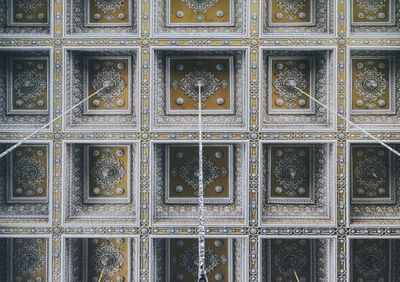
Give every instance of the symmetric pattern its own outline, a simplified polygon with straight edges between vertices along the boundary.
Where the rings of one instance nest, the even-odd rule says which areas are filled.
[[[313,148],[312,146],[284,146],[269,146],[269,152],[268,169],[270,173],[268,177],[269,181],[268,192],[268,197],[267,201],[273,203],[314,203],[314,164],[315,162]]]
[[[270,26],[268,22],[268,4],[277,1],[232,1],[231,23],[216,26],[200,23],[192,26],[168,25],[167,0],[132,1],[132,24],[128,26],[85,26],[85,0],[58,0],[49,2],[49,26],[9,26],[9,1],[0,1],[0,120],[0,138],[8,147],[65,110],[84,99],[83,60],[72,55],[79,53],[83,55],[130,56],[122,52],[134,48],[137,56],[133,65],[138,66],[132,77],[140,78],[140,83],[133,83],[136,102],[131,106],[138,110],[135,118],[119,115],[82,115],[84,104],[35,136],[35,144],[48,144],[54,154],[49,158],[50,174],[49,204],[6,204],[6,161],[0,161],[0,232],[2,237],[49,237],[49,281],[84,281],[81,268],[73,268],[66,262],[68,240],[92,237],[112,237],[137,236],[137,261],[128,267],[137,271],[130,279],[136,281],[165,281],[166,274],[151,265],[161,257],[151,249],[157,237],[195,237],[197,233],[197,205],[164,205],[165,187],[164,167],[158,171],[158,163],[166,164],[164,158],[154,160],[152,153],[159,149],[163,152],[165,148],[152,145],[196,142],[197,120],[196,115],[165,116],[166,78],[166,55],[181,56],[187,51],[197,56],[234,54],[233,66],[235,93],[234,114],[204,116],[204,141],[216,143],[244,143],[247,150],[235,158],[234,171],[239,183],[235,183],[234,193],[236,204],[207,205],[207,236],[242,238],[245,243],[233,257],[235,268],[233,281],[260,281],[263,268],[261,244],[265,237],[290,238],[332,238],[336,252],[318,254],[319,270],[332,276],[317,276],[322,281],[352,281],[353,265],[350,238],[358,240],[362,238],[393,239],[399,235],[400,207],[397,198],[395,204],[352,204],[351,190],[350,143],[366,143],[366,135],[316,104],[316,115],[272,115],[263,113],[268,107],[265,67],[267,51],[276,51],[275,56],[297,55],[307,56],[316,51],[316,98],[370,130],[374,136],[388,142],[399,142],[399,114],[353,114],[351,92],[351,56],[395,56],[395,81],[399,81],[399,26],[398,0],[390,1],[393,24],[360,25],[353,22],[353,1],[315,1],[315,26]],[[330,155],[316,152],[317,166],[320,171],[316,181],[328,190],[316,187],[315,204],[266,204],[260,183],[265,179],[263,166],[268,156],[264,151],[265,144],[330,143],[325,149]],[[114,145],[134,142],[139,178],[135,178],[136,195],[130,204],[83,204],[83,145],[101,142]],[[49,107],[47,115],[7,115],[7,59],[16,56],[49,56]],[[74,253],[75,265],[82,265],[83,255]],[[394,84],[396,105],[398,109],[398,85]],[[0,259],[0,269],[4,270],[6,259]],[[324,263],[326,257],[335,259],[333,264]],[[0,270],[1,281],[12,280],[2,276]],[[323,174],[321,167],[325,168],[330,174]],[[153,278],[157,273],[161,275],[159,280]],[[321,63],[328,67],[322,72]]]
[[[198,109],[201,104],[205,114],[214,113],[220,114],[231,113],[232,104],[231,97],[234,97],[232,84],[231,63],[232,58],[221,59],[215,58],[211,59],[199,58],[172,59],[168,59],[167,72],[167,82],[171,85],[167,85],[169,105],[170,113],[182,113],[187,114],[189,109]],[[201,85],[201,101],[199,101],[199,85]]]
[[[14,238],[8,240],[7,244],[9,245],[9,260],[10,264],[8,280],[21,282],[24,281],[39,281],[44,282],[48,281],[48,254],[47,239],[43,238]]]
[[[105,279],[111,281],[129,281],[129,254],[130,250],[129,245],[130,241],[126,238],[105,239],[103,238],[91,238],[84,241],[84,276],[86,281],[91,281]]]
[[[9,14],[9,25],[14,26],[49,26],[49,20],[50,0],[33,0],[29,1],[19,0],[8,0],[10,5]]]
[[[130,146],[98,145],[89,145],[84,148],[85,152],[85,157],[84,161],[85,165],[85,203],[100,203],[105,200],[108,202],[113,202],[117,203],[124,202],[129,202],[131,186],[130,179]]]
[[[8,73],[9,77],[8,98],[8,114],[40,114],[47,113],[48,109],[48,63],[47,58],[41,57],[40,58],[19,57],[9,59],[9,66]]]
[[[22,145],[12,153],[9,159],[8,174],[8,191],[7,198],[9,203],[20,203],[29,202],[27,203],[37,202],[46,203],[48,193],[49,169],[48,147],[45,145]]]
[[[198,146],[166,146],[166,170],[165,174],[169,176],[166,180],[166,203],[196,203],[198,200],[198,173],[199,169]],[[203,175],[206,203],[214,202],[219,203],[231,203],[233,200],[233,152],[233,145],[228,145],[224,146],[206,145],[203,149],[204,154],[203,163]]]

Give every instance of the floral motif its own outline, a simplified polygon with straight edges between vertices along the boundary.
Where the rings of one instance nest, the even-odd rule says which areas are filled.
[[[178,258],[174,258],[173,263],[177,263],[184,268],[187,272],[191,273],[195,277],[197,277],[198,271],[199,259],[198,248],[198,244],[194,243],[191,247],[186,249]],[[208,273],[212,272],[217,266],[225,264],[228,262],[228,258],[226,256],[217,254],[210,248],[206,248],[205,253],[205,259],[206,263],[205,272]]]
[[[29,281],[46,263],[46,257],[40,248],[40,245],[33,242],[29,242],[32,240],[29,240],[28,242],[19,247],[17,247],[14,256],[14,265],[16,272],[18,276],[15,281]]]
[[[205,13],[211,8],[216,5],[216,3],[220,0],[200,0],[202,1],[194,0],[183,0],[184,4],[193,11],[196,15],[196,20],[200,21],[205,19],[204,13]]]
[[[375,13],[380,10],[384,8],[387,4],[388,1],[386,0],[357,0],[357,4],[360,8],[366,12],[371,13]]]
[[[356,95],[362,98],[368,102],[367,108],[372,108],[376,107],[375,101],[379,98],[384,95],[389,85],[388,81],[385,79],[385,75],[379,68],[374,61],[368,61],[364,64],[360,63],[357,65],[363,69],[356,75],[356,79],[354,82],[354,87],[356,91]]]
[[[105,108],[112,108],[114,100],[123,94],[123,90],[125,89],[126,85],[122,75],[118,72],[112,67],[112,62],[108,61],[104,63],[104,67],[102,71],[96,74],[94,79],[91,84],[94,90],[97,91],[102,90],[97,94],[105,103]]]
[[[201,101],[204,102],[213,95],[214,95],[216,91],[222,88],[224,89],[228,87],[227,81],[223,80],[222,81],[215,77],[215,75],[207,70],[204,61],[198,61],[192,72],[187,73],[180,81],[176,80],[172,82],[172,87],[175,89],[180,89],[184,91],[186,95],[198,103],[199,92],[197,86],[199,82],[203,84],[201,96]]]
[[[277,179],[280,185],[284,188],[282,192],[285,195],[289,197],[295,197],[298,193],[298,188],[302,187],[306,181],[308,174],[308,170],[302,158],[296,151],[290,148],[284,150],[283,156],[276,162],[276,165],[273,169],[273,173]]]
[[[37,70],[34,69],[35,63],[33,62],[29,62],[26,64],[28,68],[22,72],[18,72],[15,77],[13,83],[13,88],[17,96],[26,102],[26,108],[30,109],[35,107],[37,100],[42,97],[46,94],[45,90],[47,86],[47,79],[45,75]]]
[[[28,149],[23,152],[17,151],[17,153],[25,154],[17,158],[17,159],[13,167],[13,180],[14,178],[17,185],[17,187],[14,187],[13,191],[23,190],[19,194],[24,195],[31,196],[35,194],[33,189],[45,179],[47,170],[43,163],[39,160],[37,155],[35,155],[33,150]]]
[[[114,18],[113,13],[124,6],[124,1],[126,0],[95,0],[95,5],[105,13],[106,15],[104,18],[109,21],[112,21]]]
[[[372,155],[365,155],[363,159],[357,162],[354,169],[354,173],[356,180],[365,190],[365,195],[368,197],[376,197],[378,194],[378,190],[383,184],[387,182],[387,178],[388,172],[382,160]]]
[[[116,185],[121,182],[126,172],[121,161],[116,158],[113,154],[111,149],[105,149],[101,157],[97,158],[91,170],[91,175],[94,181],[98,185],[107,190],[107,193],[104,193],[108,196],[112,196],[113,192],[112,193],[112,188]]]
[[[281,70],[277,69],[276,74],[276,79],[273,83],[273,85],[277,91],[276,94],[284,99],[287,103],[287,108],[295,108],[295,101],[303,94],[294,87],[296,87],[304,91],[307,87],[308,83],[305,78],[305,74],[304,71],[300,70],[295,62],[291,61],[287,61],[284,66],[282,66]]]
[[[307,256],[303,246],[300,245],[303,240],[285,240],[283,244],[279,244],[278,250],[276,254],[272,259],[273,264],[279,272],[287,278],[292,277],[293,273],[303,273],[303,269],[307,266],[309,258]]]
[[[294,20],[298,11],[306,6],[306,0],[277,0],[277,6],[284,11],[287,15],[288,20]]]
[[[94,252],[91,257],[90,261],[93,269],[97,269],[102,270],[105,276],[111,276],[119,271],[125,261],[125,259],[121,252],[115,247],[112,244],[106,243],[103,246],[96,248]]]
[[[14,0],[16,1],[16,5],[21,9],[23,9],[25,13],[31,12],[37,10],[41,8],[45,5],[45,1],[41,0],[28,0],[30,1],[24,0]]]
[[[357,269],[359,274],[363,275],[363,277],[369,281],[375,280],[381,275],[385,273],[387,263],[387,257],[384,250],[384,240],[357,240],[356,245],[357,243],[356,250],[354,253],[354,264]]]
[[[182,167],[178,168],[174,168],[171,172],[173,176],[177,176],[184,180],[187,185],[191,186],[195,190],[193,194],[198,195],[198,182],[199,164],[199,160],[197,155],[190,160],[185,163]],[[203,174],[204,188],[208,187],[212,183],[221,176],[225,176],[228,172],[225,168],[220,168],[217,166],[210,160],[204,157],[203,158]]]

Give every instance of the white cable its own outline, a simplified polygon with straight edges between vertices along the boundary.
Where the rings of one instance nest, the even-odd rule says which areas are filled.
[[[333,113],[341,118],[345,120],[351,125],[358,129],[383,146],[389,150],[396,155],[400,157],[400,152],[399,152],[388,145],[379,139],[374,136],[370,133],[358,125],[353,122],[348,118],[333,110],[310,95],[307,93],[298,88],[299,87],[294,86],[294,88],[311,99],[326,109],[330,112]]]
[[[57,120],[73,110],[74,109],[101,91],[106,87],[104,87],[93,93],[81,101],[76,104],[72,107],[64,112],[60,115],[55,118],[32,133],[11,147],[0,154],[0,159],[1,159],[25,142],[42,130],[46,128]]]
[[[199,279],[203,278],[205,278],[205,223],[204,200],[203,165],[203,155],[202,132],[202,104],[201,89],[205,86],[203,81],[198,81],[197,88],[198,86],[199,92],[198,104],[199,109],[198,114],[198,130],[199,138],[198,136],[199,148],[199,181],[198,185],[199,203]]]

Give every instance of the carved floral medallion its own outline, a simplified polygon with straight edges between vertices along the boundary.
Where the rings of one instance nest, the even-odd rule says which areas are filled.
[[[379,145],[353,145],[351,148],[351,176],[352,198],[352,203],[358,203],[362,204],[371,203],[394,203],[395,199],[395,185],[393,176],[391,155],[388,150]]]
[[[196,0],[165,0],[168,1],[169,15],[169,25],[188,25],[209,24],[213,25],[218,24],[226,24],[231,22],[232,5],[231,0],[204,0],[200,1]]]
[[[278,0],[276,1],[271,1],[269,15],[270,19],[269,20],[271,26],[300,25],[315,25],[315,0]]]
[[[351,256],[352,281],[393,281],[390,270],[394,263],[391,252],[391,240],[385,239],[352,239]]]
[[[85,152],[85,194],[85,202],[88,203],[115,202],[125,202],[129,201],[130,190],[130,147],[127,145],[87,145],[84,150]]]
[[[98,281],[101,275],[104,281],[113,281],[120,282],[129,281],[129,273],[130,261],[129,257],[130,249],[130,240],[127,238],[89,238],[91,239],[85,239],[84,245],[85,243],[84,257],[86,264],[86,269],[85,274],[87,281]]]
[[[86,15],[86,21],[85,25],[93,27],[100,26],[127,26],[131,24],[132,10],[131,4],[131,0],[87,0],[87,3],[85,3]]]
[[[8,180],[8,193],[7,197],[9,203],[39,202],[46,203],[48,194],[48,145],[34,145],[21,145],[11,153],[9,165]]]
[[[169,281],[197,281],[199,259],[198,252],[198,240],[191,238],[184,238],[180,239],[167,239],[167,255],[166,259],[167,267],[167,275],[169,275]],[[206,246],[205,257],[206,264],[205,268],[207,275],[209,281],[230,281],[230,277],[232,269],[232,247],[231,239],[210,238],[205,241]]]
[[[49,18],[50,4],[49,0],[28,0],[30,1],[22,0],[8,0],[10,4],[9,24],[13,26],[49,26]]]
[[[234,96],[232,84],[232,57],[196,57],[186,58],[169,58],[167,62],[167,113],[172,114],[196,114],[200,104],[205,114],[217,114],[232,113]],[[198,85],[201,85],[201,101],[199,101],[199,89]]]
[[[86,67],[85,77],[86,88],[87,97],[98,91],[98,94],[91,97],[85,105],[84,113],[91,114],[95,114],[130,113],[131,103],[129,98],[130,92],[131,61],[129,57],[85,57],[85,69]]]
[[[355,24],[370,25],[374,25],[390,24],[393,20],[393,14],[391,0],[352,0],[352,22]]]
[[[310,114],[314,113],[314,104],[309,97],[301,92],[302,91],[315,98],[314,88],[315,80],[315,69],[314,58],[310,57],[269,57],[269,96],[269,109],[271,113],[289,114],[298,113]]]
[[[314,147],[307,145],[271,145],[269,149],[269,160],[268,169],[269,173],[268,202],[275,203],[314,203],[314,175],[313,171],[314,167]]]
[[[23,282],[44,282],[48,281],[47,276],[47,239],[41,238],[13,238],[9,239],[11,255],[10,253],[11,262],[12,278],[10,281]]]
[[[42,57],[17,57],[9,59],[9,75],[8,102],[7,106],[9,114],[44,114],[48,112],[48,94],[49,90],[48,85],[48,58]]]
[[[166,147],[166,167],[168,178],[166,182],[167,191],[166,192],[166,203],[190,203],[198,201],[199,162],[198,153],[198,146],[190,145],[172,145]],[[203,149],[204,156],[203,161],[203,170],[204,194],[207,202],[227,203],[232,201],[233,178],[232,171],[233,145],[205,145]]]
[[[352,59],[352,110],[362,112],[368,111],[376,113],[385,113],[389,111],[393,111],[393,101],[394,90],[392,85],[393,79],[393,65],[391,57],[373,58],[367,58],[357,57]]]

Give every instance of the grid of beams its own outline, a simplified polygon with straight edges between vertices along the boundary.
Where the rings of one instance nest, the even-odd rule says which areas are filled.
[[[52,89],[52,115],[57,116],[62,112],[65,97],[63,77],[65,70],[65,48],[99,48],[138,47],[140,51],[140,130],[129,133],[125,131],[96,131],[64,132],[62,119],[57,120],[50,128],[36,135],[34,140],[52,141],[53,151],[52,193],[50,197],[50,221],[44,225],[13,225],[0,227],[1,236],[50,236],[52,241],[51,256],[52,281],[62,281],[62,241],[65,236],[91,236],[95,235],[108,236],[140,236],[140,281],[150,281],[150,240],[152,236],[191,235],[196,234],[196,226],[184,227],[153,227],[150,223],[150,147],[152,141],[189,141],[198,139],[196,131],[188,132],[158,132],[150,130],[150,91],[152,62],[151,57],[152,47],[172,47],[176,46],[221,48],[226,47],[248,47],[250,62],[248,68],[250,85],[247,98],[249,102],[249,127],[244,131],[224,133],[212,131],[204,132],[204,140],[249,141],[248,209],[248,222],[242,227],[212,226],[206,229],[208,235],[218,235],[247,236],[249,243],[248,257],[249,261],[248,268],[249,281],[260,281],[260,267],[259,263],[261,238],[272,236],[322,238],[337,238],[337,281],[345,281],[349,280],[348,261],[349,238],[362,237],[388,237],[392,238],[400,236],[400,227],[352,227],[349,220],[349,194],[347,166],[348,156],[346,144],[350,141],[365,140],[369,138],[362,133],[349,129],[345,121],[338,118],[335,130],[318,132],[290,131],[286,132],[278,131],[264,132],[260,130],[261,126],[259,117],[260,101],[260,71],[262,56],[262,48],[269,47],[279,48],[288,47],[314,48],[319,47],[336,48],[337,52],[337,102],[339,113],[346,114],[348,107],[348,78],[346,66],[349,62],[349,47],[373,47],[380,50],[394,49],[400,45],[400,39],[395,36],[386,38],[362,36],[357,38],[349,37],[349,11],[346,3],[351,1],[338,0],[335,7],[336,15],[337,32],[331,37],[288,38],[276,36],[268,38],[262,37],[260,28],[261,14],[261,0],[248,0],[249,9],[248,18],[249,32],[247,37],[239,38],[177,38],[171,39],[159,37],[155,38],[151,35],[151,22],[152,4],[150,0],[140,1],[139,37],[104,37],[100,38],[80,37],[65,37],[64,31],[65,15],[65,0],[54,0],[53,5],[53,19],[51,23],[51,36],[44,35],[9,37],[5,34],[0,34],[0,49],[51,47],[53,63],[50,67],[53,74]],[[120,226],[116,225],[68,227],[62,223],[63,142],[70,142],[75,140],[139,141],[141,170],[139,198],[140,210],[139,224]],[[285,226],[270,226],[266,227],[261,225],[259,176],[261,172],[259,160],[262,155],[262,141],[275,142],[296,141],[334,141],[337,147],[336,196],[337,207],[335,225],[329,227]],[[10,131],[0,132],[0,139],[4,142],[17,141],[28,135],[29,131]],[[400,133],[392,131],[375,131],[374,136],[389,142],[396,142],[400,137]]]

